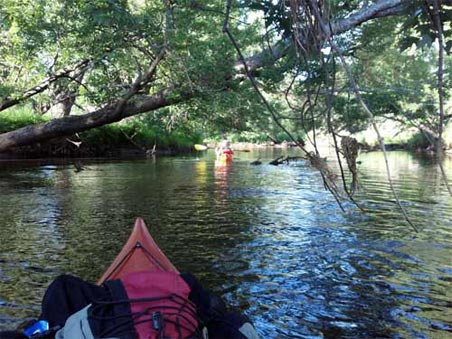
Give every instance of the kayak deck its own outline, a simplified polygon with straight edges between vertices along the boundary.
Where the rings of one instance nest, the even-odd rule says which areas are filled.
[[[149,232],[143,219],[138,217],[135,222],[132,232],[127,241],[120,252],[109,267],[97,283],[101,285],[104,281],[118,279],[127,274],[135,272],[146,271],[168,271],[179,272],[161,250],[156,243]]]

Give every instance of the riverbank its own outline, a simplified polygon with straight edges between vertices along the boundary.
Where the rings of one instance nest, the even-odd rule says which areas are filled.
[[[420,153],[434,153],[435,149],[425,135],[419,132],[418,128],[404,128],[390,121],[378,123],[379,131],[384,141],[386,151],[398,151],[403,150]],[[315,136],[310,132],[305,139],[305,148],[309,151],[315,151],[314,142],[321,155],[325,156],[335,154],[333,136],[318,131]],[[372,126],[367,129],[353,134],[341,133],[341,136],[349,136],[354,138],[358,141],[360,150],[365,152],[380,151],[381,149],[377,136]],[[452,155],[452,122],[443,130],[443,147],[446,153]],[[266,147],[270,146],[284,148],[292,147],[296,146],[294,142],[286,141],[279,144],[268,142],[255,145],[255,147]],[[252,147],[243,143],[233,143],[233,148]],[[336,141],[340,148],[341,137],[337,136]]]
[[[54,140],[43,143],[38,143],[33,145],[18,147],[9,151],[4,153],[0,153],[0,159],[25,159],[48,158],[116,158],[143,157],[157,155],[163,155],[170,156],[180,154],[188,153],[192,151],[192,146],[183,146],[179,145],[159,147],[141,147],[125,143],[123,144],[98,144],[71,142],[69,138]]]
[[[157,155],[173,155],[193,152],[193,145],[202,143],[202,135],[188,126],[180,126],[170,132],[145,115],[143,119],[127,119],[123,121],[72,135],[30,145],[18,147],[0,155],[0,158],[34,158],[57,157],[63,158],[94,157],[135,157]],[[415,128],[405,128],[389,121],[378,123],[379,130],[385,141],[386,150],[404,150],[420,152],[434,152],[429,140]],[[4,114],[0,122],[0,133],[2,133],[32,124],[46,121],[41,117],[26,109],[8,114]],[[243,135],[239,134],[230,136],[232,148],[239,151],[245,151],[257,148],[273,147],[278,148],[288,148],[297,146],[289,138],[285,140],[279,135],[280,143],[276,143],[273,139],[265,142],[243,142]],[[317,132],[315,139],[311,132],[304,139],[307,151],[315,151],[311,143],[315,140],[317,148],[324,157],[335,152],[334,147],[334,140],[328,135]],[[360,151],[376,151],[381,150],[373,127],[364,131],[349,135],[359,141]],[[444,129],[443,137],[446,150],[452,152],[452,123]],[[214,136],[210,139],[205,139],[208,146],[212,148],[216,147],[218,140]],[[340,148],[340,136],[337,141]]]
[[[184,125],[173,128],[169,132],[164,124],[154,121],[152,116],[144,115],[138,118],[128,119],[68,136],[64,136],[43,142],[38,142],[31,145],[17,147],[0,154],[0,158],[14,158],[73,157],[109,157],[142,156],[155,154],[170,155],[185,153],[191,151],[194,144],[201,142],[201,134]],[[19,129],[31,125],[50,121],[49,117],[36,114],[29,108],[25,107],[1,113],[0,122],[0,134]]]
[[[125,158],[146,157],[158,155],[171,156],[194,152],[193,143],[177,144],[178,143],[166,144],[158,142],[152,145],[149,143],[144,143],[138,144],[129,140],[117,140],[113,142],[104,136],[102,142],[90,141],[78,141],[74,138],[62,138],[54,139],[50,141],[26,146],[18,147],[8,152],[0,154],[0,159],[25,159],[48,158]],[[245,152],[265,148],[275,148],[288,149],[297,147],[294,142],[284,141],[280,143],[275,143],[270,141],[265,143],[231,142],[231,148],[237,151]],[[435,153],[429,143],[415,144],[402,140],[398,142],[386,142],[385,147],[386,151],[404,150],[422,153]],[[320,135],[316,137],[317,148],[322,156],[331,156],[335,154],[333,139],[325,135]],[[369,144],[360,142],[360,151],[365,152],[380,151],[380,145],[375,141]],[[208,142],[204,144],[213,149],[217,146],[218,142]],[[313,145],[308,143],[305,147],[308,151],[314,151]],[[445,153],[452,155],[451,143],[449,146]]]

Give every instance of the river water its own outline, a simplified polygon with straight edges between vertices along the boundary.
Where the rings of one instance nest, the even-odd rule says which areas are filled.
[[[403,205],[420,232],[414,232],[403,218],[388,187],[382,153],[360,154],[361,188],[356,199],[367,212],[363,213],[351,203],[345,203],[343,213],[331,194],[324,189],[320,175],[303,161],[274,167],[267,163],[285,150],[263,150],[247,153],[238,151],[231,167],[215,167],[212,152],[182,157],[105,161],[83,159],[85,170],[77,173],[72,162],[40,161],[0,162],[0,329],[14,328],[23,320],[37,315],[45,288],[59,274],[70,273],[95,282],[121,248],[128,236],[136,216],[143,216],[159,246],[180,270],[192,272],[207,286],[223,296],[232,306],[240,308],[251,317],[263,338],[452,338],[452,201],[442,181],[439,169],[431,160],[404,152],[388,153],[393,180]],[[444,163],[448,176],[452,179],[452,161],[449,157]],[[248,165],[258,157],[264,163],[259,166]]]

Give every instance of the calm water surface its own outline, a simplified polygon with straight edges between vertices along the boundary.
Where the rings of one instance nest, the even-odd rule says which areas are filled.
[[[206,285],[251,316],[262,338],[452,338],[452,200],[442,183],[439,170],[430,160],[402,152],[389,153],[394,182],[403,204],[421,232],[415,233],[407,225],[394,202],[387,184],[383,158],[380,153],[361,154],[360,158],[361,188],[357,199],[368,212],[363,214],[352,204],[346,203],[342,212],[332,196],[324,190],[320,175],[301,161],[287,166],[273,166],[266,164],[282,150],[238,153],[231,167],[215,167],[212,152],[200,156],[101,162],[85,160],[86,170],[76,173],[72,164],[51,161],[31,162],[0,162],[0,329],[12,328],[24,320],[39,313],[41,299],[46,287],[58,274],[71,273],[94,282],[113,259],[128,236],[136,216],[143,216],[156,240],[170,259],[180,270],[193,272]],[[448,176],[452,179],[452,159],[444,162]],[[262,166],[250,166],[249,162],[261,156]]]

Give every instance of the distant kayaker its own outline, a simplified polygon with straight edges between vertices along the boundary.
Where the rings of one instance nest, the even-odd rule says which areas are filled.
[[[222,141],[220,145],[215,148],[216,156],[217,156],[217,160],[224,160],[228,161],[232,160],[232,157],[234,153],[232,149],[230,147],[230,142],[226,139]]]
[[[47,290],[43,299],[41,316],[37,322],[23,332],[19,331],[0,332],[0,339],[44,338],[67,339],[81,338],[150,339],[182,338],[197,339],[211,338],[234,339],[255,339],[260,338],[248,317],[238,312],[230,312],[221,298],[203,288],[193,275],[170,272],[145,272],[130,273],[119,280],[109,280],[100,286],[92,284],[70,275],[63,275],[54,280]]]

